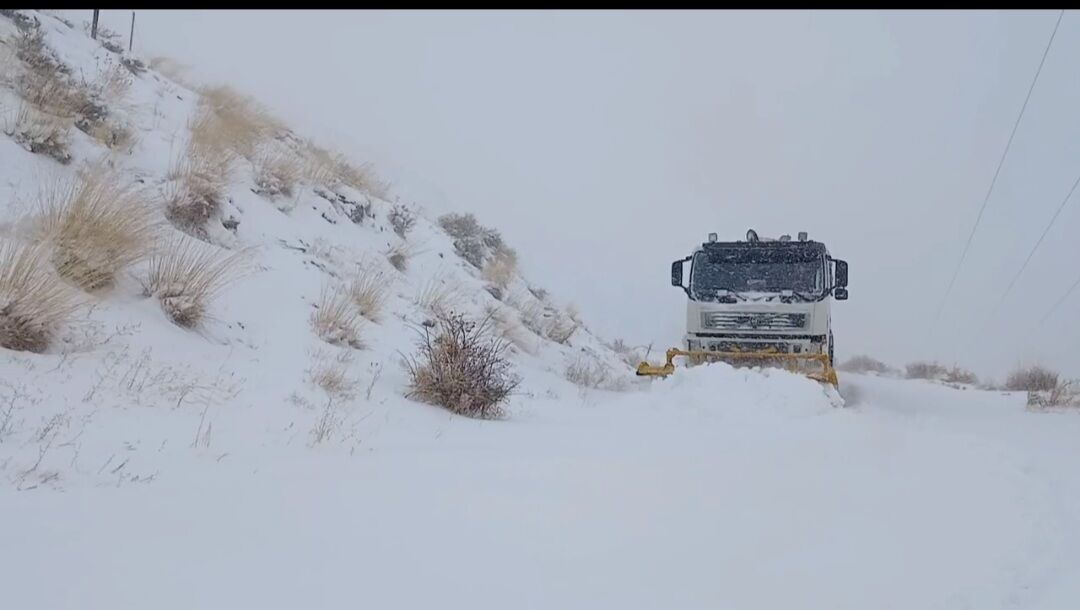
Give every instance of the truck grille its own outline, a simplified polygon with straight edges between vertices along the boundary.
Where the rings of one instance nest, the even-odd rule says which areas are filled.
[[[702,326],[711,329],[738,330],[782,330],[801,329],[805,327],[807,315],[800,313],[779,313],[757,312],[738,313],[728,312],[702,312]]]

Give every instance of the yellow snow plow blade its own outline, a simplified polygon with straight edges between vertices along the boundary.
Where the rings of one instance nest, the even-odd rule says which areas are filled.
[[[673,348],[666,351],[666,363],[658,366],[643,362],[639,364],[636,371],[638,376],[655,376],[664,377],[673,373],[675,369],[674,358],[681,356],[688,357],[692,363],[715,361],[722,361],[736,366],[744,365],[782,368],[834,386],[838,385],[837,375],[826,354],[806,353],[742,352],[694,351]]]

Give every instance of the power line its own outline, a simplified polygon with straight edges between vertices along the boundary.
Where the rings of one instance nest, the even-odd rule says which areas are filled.
[[[1033,91],[1043,68],[1046,59],[1063,17],[1065,11],[1063,8],[1060,12],[1043,53],[1037,69],[1019,113],[998,163],[987,191],[953,274],[937,311],[934,323],[935,328],[940,319],[941,314],[954,286],[963,263],[966,258],[972,242],[994,189],[998,178]]]
[[[1047,312],[1039,322],[1040,325],[1046,322],[1062,303],[1064,303],[1080,284],[1080,276],[1077,279],[1061,298]]]
[[[1061,202],[1055,213],[1023,263],[1010,282],[1003,293],[994,310],[994,314],[999,309],[1032,259],[1039,247],[1065,207],[1080,184],[1080,176],[1078,176],[1068,193]]]

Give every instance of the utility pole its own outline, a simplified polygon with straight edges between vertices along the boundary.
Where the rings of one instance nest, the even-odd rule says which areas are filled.
[[[99,9],[93,9],[93,14],[91,34],[92,39],[96,40],[98,26],[99,14]]]
[[[133,46],[133,39],[135,24],[135,11],[132,11],[131,26],[129,37],[129,54],[131,53]]]

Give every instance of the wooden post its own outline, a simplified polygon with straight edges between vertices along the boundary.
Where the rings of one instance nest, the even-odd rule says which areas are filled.
[[[135,23],[135,11],[132,11],[131,26],[129,37],[129,53],[131,53],[133,46],[133,39]]]
[[[96,40],[98,26],[99,14],[99,9],[93,9],[93,14],[91,34],[92,39]]]

